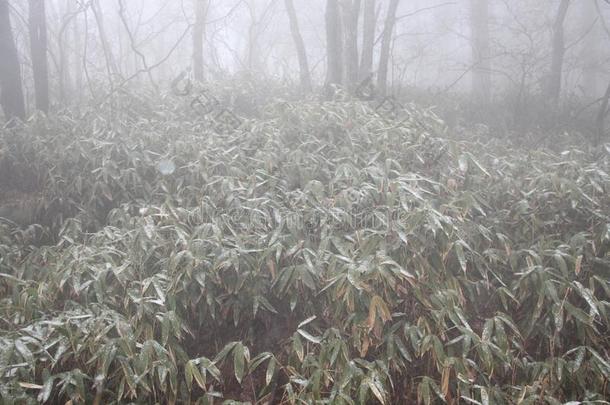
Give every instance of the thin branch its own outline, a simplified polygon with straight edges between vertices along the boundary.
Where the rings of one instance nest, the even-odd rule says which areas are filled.
[[[189,33],[193,26],[193,24],[189,24],[185,30],[175,43],[167,54],[160,60],[156,63],[145,68],[140,69],[130,76],[124,79],[120,84],[110,91],[110,93],[106,96],[104,101],[111,97],[113,95],[121,88],[130,81],[137,77],[142,73],[149,73],[160,66],[164,64],[173,54],[178,47]]]
[[[153,78],[144,54],[136,47],[135,40],[125,16],[125,10],[123,0],[118,0],[119,8],[119,16],[126,31],[128,35],[130,42],[131,49],[139,56],[142,63],[151,83],[158,93],[158,87]]]
[[[397,22],[402,19],[414,16],[422,12],[429,11],[438,8],[450,5],[455,5],[458,3],[454,2],[446,2],[434,6],[422,8],[414,11],[410,13],[395,18],[395,22]],[[384,32],[384,30],[382,30],[382,31],[378,36],[375,41],[375,45],[377,45],[383,36]]]
[[[603,13],[599,5],[598,0],[593,0],[595,4],[597,11],[599,15],[601,24],[608,36],[610,37],[610,28],[606,23]],[[610,4],[610,0],[603,0],[607,3]]]
[[[575,40],[570,44],[569,44],[565,47],[566,51],[579,43],[587,37],[593,30],[594,29],[598,19],[596,18],[591,25],[580,37]]]

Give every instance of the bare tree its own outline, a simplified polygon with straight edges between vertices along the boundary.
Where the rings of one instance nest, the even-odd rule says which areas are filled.
[[[601,100],[601,104],[596,119],[597,143],[599,144],[603,139],[605,131],[604,127],[604,123],[609,111],[608,110],[609,103],[610,99],[610,85],[609,83],[604,95]]]
[[[111,85],[114,82],[113,75],[118,76],[119,72],[105,31],[105,27],[104,23],[103,14],[100,9],[99,0],[91,0],[91,9],[94,15],[96,22],[98,30],[99,36],[103,51],[106,62],[106,67],[108,74]]]
[[[195,4],[195,17],[196,15],[195,23],[193,27],[193,66],[194,76],[196,80],[201,81],[204,79],[204,71],[203,64],[204,66],[203,53],[203,46],[205,35],[205,22],[209,5],[209,0],[194,0]]]
[[[48,73],[47,50],[47,36],[46,21],[45,4],[44,0],[29,0],[29,32],[34,84],[35,91],[36,107],[39,110],[48,113],[49,105],[49,92]]]
[[[552,47],[552,54],[550,74],[548,80],[547,95],[553,105],[557,104],[561,93],[563,65],[565,52],[564,24],[571,0],[561,0],[553,26]]]
[[[297,51],[300,73],[300,83],[303,90],[308,92],[311,91],[312,86],[311,77],[307,55],[303,39],[301,35],[296,11],[292,0],[285,0],[285,6],[289,18],[291,34]]]
[[[124,29],[128,36],[130,44],[131,49],[135,55],[139,57],[142,65],[146,71],[150,81],[153,86],[157,90],[158,90],[157,86],[152,75],[152,73],[146,58],[144,54],[139,50],[137,46],[135,37],[131,30],[125,14],[125,6],[122,0],[118,0],[119,9],[118,13],[121,21],[123,25]]]
[[[474,100],[484,103],[490,102],[492,81],[491,80],[490,44],[489,21],[489,0],[470,0],[471,41],[472,53],[472,93]]]
[[[62,103],[66,102],[68,93],[70,93],[70,71],[71,65],[70,56],[72,56],[69,51],[70,47],[67,45],[72,42],[70,36],[71,33],[69,29],[71,20],[76,16],[73,9],[74,4],[73,0],[65,0],[64,5],[65,5],[64,12],[61,18],[59,28],[56,37],[56,42],[59,55],[58,71],[59,91],[59,99]]]
[[[326,86],[338,85],[342,83],[343,74],[342,63],[342,56],[343,52],[342,41],[342,32],[340,22],[340,12],[338,0],[327,0],[325,17],[327,46],[327,73]]]
[[[64,12],[59,21],[60,25],[55,36],[56,44],[59,55],[58,73],[59,87],[59,97],[62,102],[66,102],[69,95],[74,95],[80,98],[80,90],[83,84],[83,69],[81,63],[82,57],[83,37],[87,35],[82,31],[83,27],[79,23],[79,17],[84,14],[89,6],[89,4],[76,0],[65,0]]]
[[[0,87],[1,95],[0,100],[5,115],[9,120],[15,117],[25,119],[25,107],[21,79],[20,65],[11,26],[8,0],[0,0],[0,56]]]
[[[390,52],[396,18],[397,9],[400,0],[391,0],[388,9],[383,32],[380,56],[378,74],[378,81],[377,83],[378,91],[381,96],[385,96],[387,92],[387,79],[388,73]]]
[[[345,75],[344,80],[345,87],[351,91],[354,89],[357,84],[359,76],[358,47],[358,24],[360,12],[361,0],[343,0],[341,3],[343,7],[342,18],[344,30],[344,50],[343,59]]]
[[[597,143],[600,143],[603,139],[605,131],[604,124],[606,118],[610,112],[609,110],[610,96],[610,83],[609,83],[605,93],[601,100],[601,104],[596,120],[597,136]],[[604,15],[597,0],[593,0],[597,11],[600,18],[600,24],[604,31],[610,40],[610,28],[604,19]]]
[[[363,79],[368,77],[371,75],[373,67],[373,60],[375,39],[376,21],[376,0],[364,0],[363,31],[362,49],[361,53],[360,70],[360,78]]]
[[[73,67],[75,74],[75,84],[74,82],[75,93],[77,97],[77,101],[80,103],[83,94],[84,72],[86,68],[83,63],[85,58],[84,44],[87,40],[88,36],[88,29],[87,24],[80,24],[80,15],[76,15],[72,28],[72,37],[74,40],[74,54]],[[82,18],[86,21],[87,16],[83,6],[82,11]]]
[[[258,71],[259,73],[264,66],[265,60],[261,46],[260,39],[267,29],[272,20],[274,8],[277,2],[276,0],[267,0],[261,3],[264,7],[260,13],[257,9],[258,2],[245,2],[248,9],[250,19],[250,23],[248,31],[248,39],[246,51],[246,68],[251,72]]]
[[[588,34],[584,40],[582,51],[583,69],[583,89],[586,95],[592,98],[598,97],[599,93],[599,85],[598,81],[600,68],[601,40],[601,24],[598,20],[595,1],[583,1],[581,5],[582,19],[581,23],[583,32]]]

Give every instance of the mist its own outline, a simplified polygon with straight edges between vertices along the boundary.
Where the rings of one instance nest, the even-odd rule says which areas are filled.
[[[385,28],[391,28],[385,81],[395,96],[416,99],[424,93],[433,97],[464,96],[474,102],[502,104],[501,100],[511,99],[515,109],[524,110],[539,104],[538,96],[547,94],[564,104],[577,99],[587,102],[603,96],[607,87],[610,46],[608,31],[609,5],[603,1],[569,1],[564,15],[559,15],[561,2],[545,1],[399,1],[395,10],[389,10],[390,2],[359,2],[339,5],[341,15],[332,23],[340,29],[345,44],[339,51],[345,75],[339,81],[343,87],[355,87],[371,74],[378,78]],[[54,106],[71,105],[98,95],[96,85],[124,86],[136,83],[154,86],[157,91],[167,91],[169,83],[183,71],[189,71],[200,80],[214,81],[239,76],[261,77],[291,85],[299,83],[300,67],[294,35],[300,36],[311,82],[318,88],[328,84],[327,37],[325,26],[326,5],[324,1],[294,1],[296,33],[292,35],[285,1],[123,1],[88,2],[68,1],[45,1],[46,15],[49,87],[54,95],[51,102]],[[10,3],[15,41],[22,67],[25,99],[28,106],[35,99],[28,22],[28,1]],[[559,83],[554,85],[553,58],[561,52]],[[365,19],[370,28],[372,43],[365,42]],[[356,64],[357,74],[347,77],[350,64]],[[561,41],[561,50],[554,49],[556,41]],[[350,22],[345,15],[356,12]],[[355,53],[348,56],[352,43]]]
[[[609,403],[610,363],[610,0],[0,0],[0,403],[13,404],[394,404],[562,404]]]

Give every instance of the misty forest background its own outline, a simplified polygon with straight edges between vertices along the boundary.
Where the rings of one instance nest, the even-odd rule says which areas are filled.
[[[292,97],[306,97],[311,91],[334,85],[351,92],[370,77],[379,97],[386,95],[437,106],[451,124],[474,122],[494,125],[494,134],[564,128],[600,132],[595,117],[609,83],[610,49],[609,7],[605,0],[561,1],[361,1],[330,3],[320,0],[303,2],[267,1],[69,1],[37,2],[20,1],[3,6],[3,51],[7,66],[17,58],[23,81],[4,73],[7,97],[22,118],[18,87],[23,89],[27,111],[57,109],[97,101],[121,87],[144,87],[159,94],[169,91],[169,83],[187,68],[198,82],[242,81],[261,88],[289,87]],[[266,92],[254,91],[242,101],[255,104]],[[7,11],[12,13],[13,34],[9,32]],[[12,36],[18,53],[11,51]],[[12,115],[11,108],[5,105],[5,114]]]
[[[610,393],[610,0],[0,0],[0,403],[5,404],[243,404],[609,404]]]

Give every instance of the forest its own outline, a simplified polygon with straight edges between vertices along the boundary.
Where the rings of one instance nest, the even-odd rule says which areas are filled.
[[[251,404],[398,404],[555,405],[610,404],[610,0],[0,0],[0,404]]]

